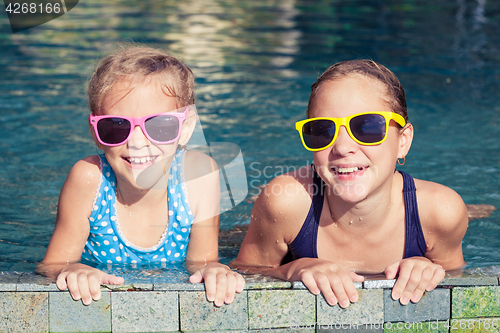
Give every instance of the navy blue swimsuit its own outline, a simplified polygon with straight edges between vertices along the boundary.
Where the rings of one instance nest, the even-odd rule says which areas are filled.
[[[300,258],[318,258],[317,249],[317,240],[318,228],[324,200],[324,183],[314,170],[313,182],[317,190],[312,199],[312,203],[309,212],[299,233],[289,246],[289,254],[284,258],[283,263]],[[416,190],[413,178],[403,171],[398,171],[402,174],[404,183],[403,189],[405,208],[406,232],[406,236],[404,258],[419,256],[424,256],[426,252],[426,245],[419,217],[416,194]]]

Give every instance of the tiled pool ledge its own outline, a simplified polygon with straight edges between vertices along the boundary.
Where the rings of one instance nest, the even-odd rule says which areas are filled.
[[[247,284],[245,290],[236,296],[234,303],[218,308],[207,302],[202,284],[176,283],[162,282],[161,274],[155,276],[151,281],[143,280],[117,287],[102,287],[102,299],[86,307],[79,301],[73,301],[68,291],[59,291],[53,283],[41,276],[31,273],[0,272],[0,332],[160,332],[223,331],[234,332],[255,331],[278,332],[423,332],[500,332],[500,289],[498,276],[471,276],[456,278],[446,278],[434,291],[426,293],[419,303],[403,306],[391,299],[390,292],[395,280],[373,280],[357,284],[359,301],[346,309],[328,305],[322,296],[314,296],[300,283],[291,283],[258,276],[246,277]]]

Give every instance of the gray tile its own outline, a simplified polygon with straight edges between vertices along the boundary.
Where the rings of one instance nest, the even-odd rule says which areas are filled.
[[[314,325],[316,321],[316,297],[307,290],[250,290],[248,293],[248,307],[249,329],[279,328],[290,328]]]
[[[197,291],[185,291],[179,293],[180,317],[180,329],[183,331],[208,330],[214,330],[218,331],[227,330],[244,330],[248,328],[247,301],[247,291],[237,294],[235,298],[231,304],[224,304],[220,307],[214,306],[212,302],[208,302],[206,298],[205,292]]]
[[[287,281],[272,277],[259,274],[244,274],[243,276],[245,280],[246,285],[245,286],[246,289],[282,289],[287,288],[289,289],[292,285],[292,283]]]
[[[391,289],[393,288],[396,281],[396,279],[386,280],[387,279],[382,279],[380,280],[368,280],[363,282],[363,287],[366,289]]]
[[[303,290],[307,290],[307,288],[303,283],[302,281],[293,281],[292,284],[292,288],[294,289]]]
[[[248,331],[246,332],[257,333],[316,333],[316,329],[313,327],[305,327],[293,328],[287,327],[289,328],[268,328],[261,330],[254,330]]]
[[[384,323],[384,333],[446,333],[451,332],[455,333],[474,332],[478,333],[483,331],[471,330],[473,331],[465,330],[460,330],[459,327],[454,327],[454,323],[447,320],[445,321],[435,321],[413,322],[388,322]]]
[[[69,292],[49,292],[49,323],[51,332],[107,332],[111,331],[111,315],[110,292],[102,291],[101,298],[99,301],[94,301],[88,306],[83,305],[82,301],[74,301]]]
[[[264,289],[289,289],[292,287],[292,283],[291,283],[287,281],[267,281],[269,282],[263,281],[259,282],[255,281],[257,282],[246,282],[245,287],[245,289],[249,290]]]
[[[451,304],[450,289],[435,289],[430,292],[425,292],[421,299],[418,303],[410,303],[406,305],[401,305],[399,300],[393,300],[391,296],[392,290],[386,289],[384,292],[384,309],[385,313],[384,320],[386,322],[420,322],[432,320],[446,320],[450,318]]]
[[[0,332],[47,332],[49,328],[48,318],[49,314],[48,294],[45,292],[0,292]]]
[[[438,286],[490,286],[488,285],[494,286],[498,285],[498,277],[484,276],[482,277],[453,277],[445,278],[440,282]]]
[[[307,290],[308,288],[304,285],[302,281],[296,281],[292,282],[292,288],[295,289],[303,290],[305,289]],[[363,286],[363,284],[359,282],[354,282],[354,285],[356,289],[361,289]]]
[[[46,277],[33,272],[25,272],[20,276],[17,286],[17,291],[59,291],[55,283],[50,279]]]
[[[101,291],[104,287],[106,290],[115,291],[152,291],[153,289],[153,284],[151,283],[130,283],[132,284],[112,285],[102,285],[101,287]]]
[[[351,304],[348,308],[344,309],[338,305],[330,306],[322,296],[317,296],[317,322],[319,326],[335,327],[336,324],[351,326],[353,326],[357,329],[366,324],[373,324],[378,323],[382,324],[384,322],[383,289],[359,289],[358,292],[359,298],[358,302]]]
[[[153,290],[158,291],[205,291],[205,288],[204,283],[193,283],[195,284],[189,283],[154,283],[153,288]]]
[[[175,331],[179,331],[179,315],[178,292],[134,292],[115,292],[111,293],[112,326],[113,332],[154,332]]]
[[[319,333],[338,333],[342,332],[357,333],[384,333],[384,323],[368,324],[350,324],[344,323],[346,324],[328,325],[319,325],[316,332]]]
[[[3,291],[15,291],[17,287],[17,284],[22,273],[18,272],[0,272],[0,292]]]

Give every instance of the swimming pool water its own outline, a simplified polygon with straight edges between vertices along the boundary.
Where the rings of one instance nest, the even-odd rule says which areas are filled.
[[[500,108],[498,104],[500,52],[500,3],[485,0],[323,1],[276,0],[272,1],[214,0],[170,1],[166,3],[150,1],[81,1],[67,14],[46,24],[20,33],[12,34],[4,11],[0,17],[0,270],[33,270],[37,262],[42,259],[54,226],[59,191],[72,165],[78,160],[97,151],[88,132],[85,86],[95,61],[116,42],[139,42],[167,48],[193,69],[196,77],[196,101],[207,142],[233,142],[241,148],[247,172],[250,195],[255,195],[258,187],[279,174],[311,162],[312,156],[304,150],[294,129],[294,122],[304,118],[311,83],[330,65],[338,61],[356,58],[370,58],[387,66],[397,74],[406,89],[410,120],[415,125],[415,139],[403,169],[418,178],[439,182],[456,190],[468,204],[488,204],[500,207],[499,179],[500,153]],[[491,217],[472,221],[463,244],[465,258],[471,267],[481,267],[500,264],[500,214],[497,210]],[[221,227],[228,230],[234,225],[248,223],[252,204],[244,202],[221,217]],[[237,254],[237,246],[223,248],[222,257],[227,261]]]

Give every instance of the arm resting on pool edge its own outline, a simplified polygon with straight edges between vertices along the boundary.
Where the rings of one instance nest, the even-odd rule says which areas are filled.
[[[186,268],[193,274],[190,278],[190,283],[199,283],[204,282],[207,300],[218,306],[231,303],[234,299],[236,293],[243,291],[245,281],[239,273],[232,271],[229,267],[218,262],[218,240],[220,205],[220,189],[219,170],[214,160],[204,153],[193,151],[188,151],[185,156],[184,166],[185,184],[188,196],[189,206],[194,217],[194,221],[191,227],[190,236],[186,257]]]
[[[458,194],[451,189],[439,184],[419,180],[415,180],[417,189],[421,224],[426,240],[426,250],[425,257],[414,257],[404,259],[387,267],[385,271],[386,278],[391,279],[398,277],[392,291],[392,298],[399,301],[404,305],[411,301],[415,303],[419,301],[425,291],[432,291],[445,276],[445,270],[455,270],[463,268],[465,264],[462,251],[462,240],[467,229],[469,219],[467,208]]]
[[[84,304],[88,305],[94,300],[99,299],[101,294],[100,289],[100,284],[120,284],[124,282],[123,278],[110,275],[99,270],[79,263],[81,255],[90,232],[89,219],[95,194],[100,178],[100,162],[98,156],[90,156],[76,163],[71,170],[63,186],[59,199],[55,229],[43,260],[37,267],[38,272],[55,280],[58,288],[62,290],[67,288],[75,300],[81,299]]]
[[[290,281],[302,281],[307,288],[314,294],[322,293],[329,304],[333,305],[337,303],[342,307],[347,307],[352,302],[357,301],[358,297],[353,281],[360,282],[365,278],[352,272],[346,271],[333,262],[314,258],[302,258],[283,265],[280,264],[288,251],[288,245],[296,236],[302,224],[298,222],[305,220],[304,212],[308,213],[312,198],[306,190],[307,184],[296,174],[291,173],[279,176],[273,179],[259,195],[252,211],[251,222],[237,258],[230,265],[234,267],[252,273],[259,273]],[[309,170],[302,169],[298,174],[307,172]],[[292,219],[290,216],[297,217]]]
[[[222,306],[224,303],[229,304],[234,300],[235,292],[240,293],[244,288],[245,282],[242,276],[225,265],[218,262],[218,227],[219,221],[218,216],[206,220],[194,223],[191,228],[191,232],[185,264],[187,270],[192,274],[189,280],[192,283],[199,283],[204,282],[205,286],[207,300],[214,303],[217,306]]]

